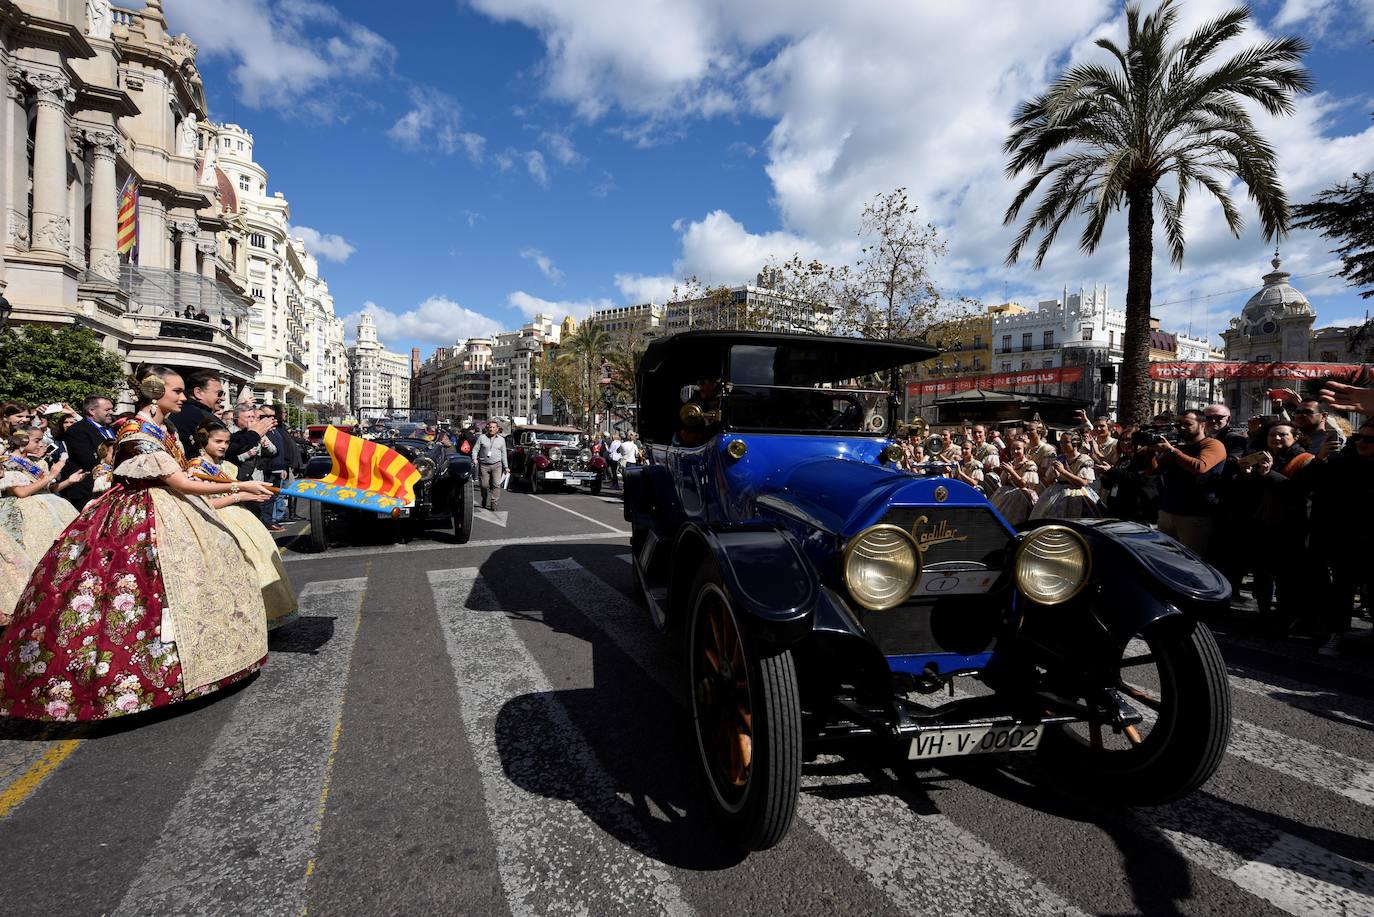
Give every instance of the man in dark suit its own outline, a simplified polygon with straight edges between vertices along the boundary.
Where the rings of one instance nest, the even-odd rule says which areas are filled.
[[[187,374],[185,381],[187,398],[180,411],[169,416],[170,422],[175,428],[186,456],[190,458],[195,455],[194,434],[198,426],[207,419],[217,419],[224,392],[223,385],[214,370],[198,370]]]
[[[277,451],[268,434],[275,428],[275,419],[269,410],[261,413],[257,408],[246,405],[236,406],[234,421],[236,429],[231,435],[227,457],[238,469],[238,481],[255,480],[271,483],[268,469]],[[273,501],[251,504],[250,508],[270,529]]]
[[[98,448],[104,442],[113,442],[116,433],[109,427],[113,416],[113,401],[104,395],[91,395],[83,403],[83,418],[67,430],[63,441],[67,451],[68,460],[64,469],[64,479],[78,471],[86,472],[85,476],[62,490],[61,495],[67,499],[80,511],[93,497],[93,477],[91,473],[99,463]]]

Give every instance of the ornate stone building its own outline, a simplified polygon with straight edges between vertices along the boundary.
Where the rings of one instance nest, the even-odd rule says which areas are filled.
[[[1340,327],[1314,328],[1316,313],[1305,296],[1290,284],[1291,273],[1281,270],[1281,259],[1277,249],[1271,262],[1272,271],[1263,275],[1263,285],[1248,301],[1222,334],[1226,361],[1259,363],[1300,362],[1342,363],[1359,362],[1366,356],[1357,346],[1353,330]],[[1292,387],[1291,381],[1272,382],[1262,379],[1231,379],[1222,384],[1223,398],[1236,418],[1265,413],[1271,408],[1266,390],[1275,386]]]
[[[168,34],[160,0],[152,0],[138,12],[111,7],[107,0],[0,0],[0,68],[6,93],[0,117],[0,207],[6,221],[0,273],[0,287],[11,306],[12,323],[83,324],[126,360],[219,370],[228,385],[241,385],[258,374],[259,362],[240,332],[249,308],[243,251],[243,228],[213,169],[204,169],[206,98],[190,40]],[[131,175],[138,184],[138,259],[116,254],[117,198]]]
[[[355,345],[347,348],[350,390],[350,406],[360,420],[382,416],[390,411],[408,409],[410,405],[411,383],[410,361],[407,356],[387,350],[379,341],[375,323],[370,313],[364,312],[360,318]]]

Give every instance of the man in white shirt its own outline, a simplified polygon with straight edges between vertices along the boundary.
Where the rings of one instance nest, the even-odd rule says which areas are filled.
[[[607,469],[612,484],[619,485],[618,481],[623,444],[619,433],[613,433],[611,442],[607,451]]]
[[[624,469],[629,465],[638,462],[639,458],[639,447],[637,441],[637,435],[632,432],[626,434],[626,438],[622,443],[620,449],[620,469],[622,473],[622,481]]]

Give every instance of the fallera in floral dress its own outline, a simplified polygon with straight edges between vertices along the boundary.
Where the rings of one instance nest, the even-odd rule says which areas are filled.
[[[32,564],[36,564],[78,514],[75,509],[65,498],[50,492],[39,492],[26,497],[12,496],[11,488],[35,484],[48,470],[46,463],[14,452],[0,462],[0,513],[0,524],[13,539],[21,545]]]
[[[281,556],[272,537],[257,515],[240,505],[226,505],[215,510],[235,538],[256,572],[266,612],[267,627],[269,631],[296,620],[298,616],[297,600],[288,578]],[[198,477],[229,483],[237,479],[237,468],[231,463],[216,464],[209,457],[202,455],[188,465],[188,470]]]
[[[15,610],[13,621],[0,638],[0,714],[36,720],[96,720],[153,709],[212,692],[245,677],[266,662],[265,612],[255,573],[232,535],[204,499],[176,494],[161,479],[181,472],[184,461],[176,435],[140,416],[121,427],[114,446],[114,487],[89,505],[39,561]]]

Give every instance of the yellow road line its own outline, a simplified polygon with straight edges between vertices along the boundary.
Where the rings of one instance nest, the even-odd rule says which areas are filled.
[[[84,741],[80,739],[68,739],[54,742],[37,761],[0,793],[0,818],[4,818],[24,802],[65,759]]]

